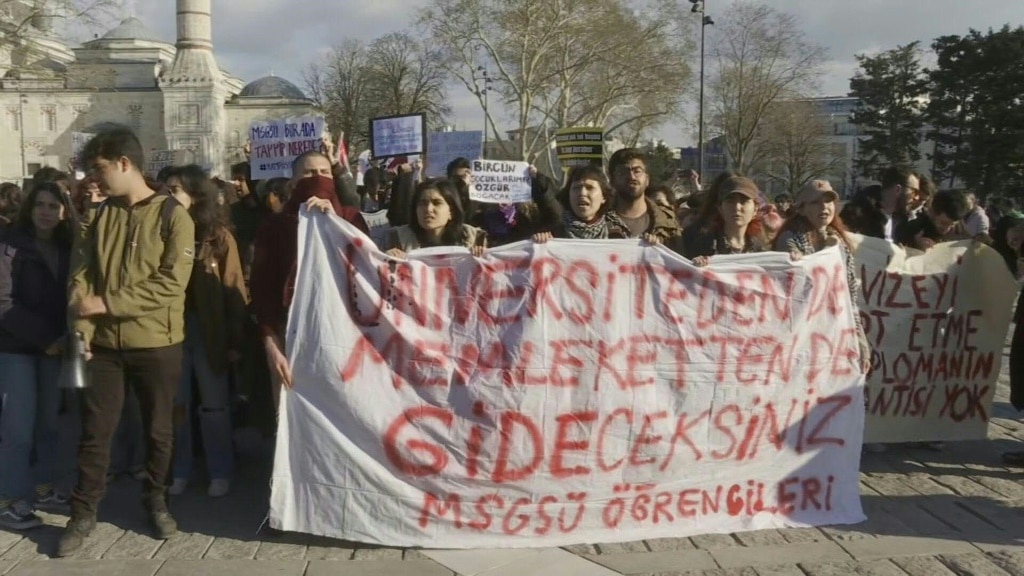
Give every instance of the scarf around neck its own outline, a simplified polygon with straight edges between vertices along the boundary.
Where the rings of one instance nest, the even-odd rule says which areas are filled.
[[[608,222],[605,216],[601,216],[594,222],[589,224],[577,219],[571,211],[567,210],[563,214],[563,223],[568,236],[575,239],[607,239],[609,236]]]

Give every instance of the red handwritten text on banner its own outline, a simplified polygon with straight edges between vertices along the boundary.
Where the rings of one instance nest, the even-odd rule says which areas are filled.
[[[664,249],[623,241],[557,242],[503,247],[478,260],[467,253],[426,253],[402,261],[386,258],[365,238],[339,220],[316,216],[301,221],[299,277],[289,325],[289,352],[297,385],[286,397],[279,433],[272,499],[271,523],[285,529],[391,545],[447,547],[545,546],[792,526],[860,522],[857,467],[864,416],[862,375],[844,262],[836,249],[793,263],[783,254],[727,258],[710,269],[698,269]]]

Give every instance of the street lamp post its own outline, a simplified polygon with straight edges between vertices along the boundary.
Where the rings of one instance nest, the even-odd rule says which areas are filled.
[[[700,67],[699,94],[699,116],[698,139],[698,173],[703,179],[704,173],[704,159],[705,155],[704,142],[704,88],[705,66],[705,31],[707,26],[715,24],[710,16],[705,15],[705,8],[703,0],[689,0],[693,5],[691,12],[701,15]]]
[[[484,125],[483,130],[483,140],[484,156],[487,157],[487,151],[486,149],[488,137],[488,106],[490,86],[492,81],[488,73],[488,70],[483,66],[478,66],[477,71],[481,72],[481,76],[483,81],[483,89],[478,88],[478,95],[482,94],[483,98]]]

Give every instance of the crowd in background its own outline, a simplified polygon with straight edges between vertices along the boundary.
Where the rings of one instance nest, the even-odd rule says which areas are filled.
[[[752,179],[730,172],[701,187],[697,173],[688,174],[690,193],[649,180],[647,155],[636,149],[619,150],[605,164],[573,168],[560,182],[532,169],[531,202],[487,205],[473,200],[470,159],[458,158],[446,166],[446,178],[426,179],[424,165],[394,162],[389,170],[375,160],[360,179],[326,139],[322,151],[303,154],[293,163],[292,177],[253,181],[246,161],[232,166],[227,180],[212,177],[198,166],[170,166],[151,179],[142,174],[143,153],[133,133],[114,130],[95,137],[82,152],[86,176],[82,181],[51,167],[40,169],[25,190],[11,183],[0,186],[0,450],[0,526],[21,530],[41,525],[36,509],[71,513],[58,554],[72,554],[90,533],[107,483],[125,473],[145,483],[145,505],[157,536],[165,539],[177,529],[167,507],[167,495],[182,495],[196,479],[195,458],[201,452],[209,497],[225,496],[236,479],[232,429],[251,425],[273,435],[280,392],[293,384],[284,345],[285,327],[296,271],[299,210],[331,211],[368,234],[364,213],[386,210],[390,227],[379,239],[380,249],[396,259],[419,247],[461,246],[480,256],[486,248],[521,241],[546,242],[552,239],[637,239],[666,246],[701,267],[724,255],[781,250],[795,259],[835,245],[845,254],[853,303],[857,300],[850,231],[925,251],[940,242],[970,238],[993,246],[1016,276],[1024,218],[1010,199],[990,197],[983,207],[975,193],[937,189],[931,180],[906,168],[890,167],[872,184],[844,201],[824,178],[807,182],[796,194],[767,199]],[[90,387],[72,394],[57,388],[61,360],[70,332],[84,337],[90,359]],[[56,460],[61,410],[77,416],[78,464]],[[860,328],[861,359],[866,372],[871,352]],[[60,487],[74,481],[71,494]]]

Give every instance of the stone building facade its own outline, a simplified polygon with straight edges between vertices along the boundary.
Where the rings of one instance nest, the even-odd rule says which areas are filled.
[[[211,0],[177,0],[177,40],[173,45],[157,37],[138,18],[130,17],[105,34],[74,48],[63,44],[46,21],[33,21],[15,36],[12,32],[17,22],[17,13],[0,13],[0,181],[18,181],[45,165],[65,168],[72,155],[72,132],[93,132],[117,123],[134,129],[146,150],[185,150],[186,160],[208,167],[215,174],[225,174],[230,163],[242,160],[249,126],[252,121],[295,117],[313,113],[313,104],[295,85],[271,75],[247,84],[219,67],[213,50]]]

